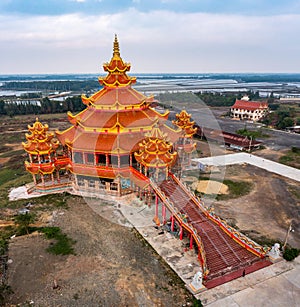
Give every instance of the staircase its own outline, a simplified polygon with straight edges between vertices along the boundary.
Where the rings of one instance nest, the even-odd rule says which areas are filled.
[[[271,264],[272,263],[265,259],[265,253],[262,248],[249,239],[239,233],[219,218],[212,215],[205,209],[201,203],[174,175],[170,174],[170,176],[160,184],[156,191],[160,190],[159,197],[165,203],[167,200],[169,208],[171,206],[173,211],[177,212],[174,216],[178,223],[186,230],[192,229],[196,231],[203,246],[198,250],[204,249],[205,256],[203,257],[206,263],[204,264],[207,270],[205,285],[208,289],[223,283],[244,275]],[[178,218],[185,215],[184,219]]]

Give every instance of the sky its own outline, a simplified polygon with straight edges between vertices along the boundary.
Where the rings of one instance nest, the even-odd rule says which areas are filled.
[[[114,35],[118,35],[120,45],[121,57],[132,65],[131,73],[214,73],[247,72],[267,73],[271,72],[300,73],[300,0],[294,0],[83,0],[0,0],[0,74],[90,73],[103,73],[102,64],[111,59]]]

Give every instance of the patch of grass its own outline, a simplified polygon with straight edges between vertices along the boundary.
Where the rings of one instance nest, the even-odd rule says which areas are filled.
[[[250,138],[252,137],[253,141],[254,140],[257,138],[268,138],[269,136],[269,135],[262,132],[262,130],[249,130],[245,128],[244,128],[236,131],[236,133],[247,137]]]
[[[296,168],[300,169],[300,148],[293,146],[284,156],[280,157],[279,162],[286,165]]]
[[[39,207],[39,210],[48,210],[54,207],[54,208],[67,209],[69,208],[67,204],[68,199],[72,198],[73,199],[77,197],[69,194],[65,192],[62,193],[46,195],[39,197],[39,202],[44,205]]]
[[[246,195],[251,191],[253,187],[253,183],[252,183],[248,181],[235,181],[228,179],[224,179],[224,180],[217,178],[211,177],[207,177],[207,174],[200,174],[198,170],[197,171],[193,171],[195,170],[187,172],[188,176],[193,176],[198,178],[198,180],[211,180],[221,182],[226,185],[228,186],[228,194],[217,194],[219,195],[211,194],[205,194],[206,197],[209,198],[219,200],[227,200],[233,198],[237,198]],[[204,195],[204,194],[199,192],[195,191],[195,194],[200,196],[200,197]]]
[[[203,306],[201,300],[199,299],[194,298],[193,300],[192,307],[202,307]]]
[[[264,236],[257,236],[253,235],[253,231],[244,231],[245,234],[251,239],[257,243],[262,246],[266,246],[271,247],[276,243],[278,243],[282,246],[283,244],[280,240]]]
[[[224,179],[222,182],[226,185],[228,186],[228,194],[220,194],[216,195],[216,200],[226,200],[234,198],[237,198],[246,195],[251,191],[253,187],[253,183],[252,183],[248,181],[233,181],[228,179]],[[220,181],[221,180],[213,179],[212,180]]]
[[[23,154],[24,154],[24,150],[23,149],[19,149],[21,150],[18,150],[6,152],[0,155],[2,159],[3,158],[6,158],[14,156],[19,156]]]
[[[300,187],[296,186],[289,186],[288,189],[291,194],[298,200],[300,200]]]
[[[15,179],[18,175],[15,171],[15,170],[9,168],[5,168],[0,170],[0,186],[7,182]]]
[[[6,284],[2,284],[1,286],[0,284],[0,306],[6,306],[6,302],[8,298],[9,295],[13,293],[13,292],[10,286]]]
[[[58,227],[44,227],[39,230],[43,233],[44,233],[47,239],[54,239],[55,241],[54,243],[50,245],[47,249],[48,252],[57,255],[64,255],[75,254],[74,250],[72,245],[76,243],[73,239],[69,238],[66,234],[62,233],[60,228]]]

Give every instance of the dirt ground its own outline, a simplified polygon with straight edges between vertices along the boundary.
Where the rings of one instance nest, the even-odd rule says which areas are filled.
[[[61,211],[56,217],[53,224],[60,227],[67,234],[76,241],[75,248],[76,255],[64,256],[54,256],[45,251],[50,242],[41,235],[26,236],[12,239],[8,258],[13,260],[8,269],[8,283],[15,293],[10,297],[10,303],[15,304],[33,301],[35,306],[180,306],[189,305],[192,299],[191,295],[185,288],[177,276],[161,259],[139,236],[133,229],[114,224],[94,213],[83,199],[77,198],[76,202],[69,200],[69,209]],[[53,289],[54,280],[59,284],[59,289]]]
[[[250,165],[243,166],[226,166],[225,178],[239,181],[244,180],[248,180],[254,183],[254,188],[249,194],[238,198],[224,201],[217,201],[213,204],[216,214],[220,215],[221,217],[234,223],[242,232],[251,233],[251,236],[258,237],[265,236],[271,239],[278,240],[284,242],[291,221],[293,230],[289,235],[288,242],[295,247],[300,248],[300,205],[299,196],[300,190],[299,183]]]

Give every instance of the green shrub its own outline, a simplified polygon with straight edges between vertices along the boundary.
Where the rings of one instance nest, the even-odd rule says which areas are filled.
[[[283,258],[288,261],[292,261],[293,260],[300,254],[300,250],[295,248],[286,247],[283,254]]]
[[[44,233],[47,239],[53,239],[57,237],[61,232],[60,228],[58,227],[43,227],[41,230],[42,233]]]
[[[58,227],[44,227],[39,230],[43,233],[44,233],[47,239],[54,239],[55,241],[56,242],[50,244],[50,245],[47,249],[48,252],[57,255],[62,255],[75,254],[74,251],[73,246],[72,246],[75,242],[73,239],[69,238],[66,234],[62,233],[60,228]]]
[[[300,148],[295,146],[292,146],[291,150],[293,153],[300,154]]]

